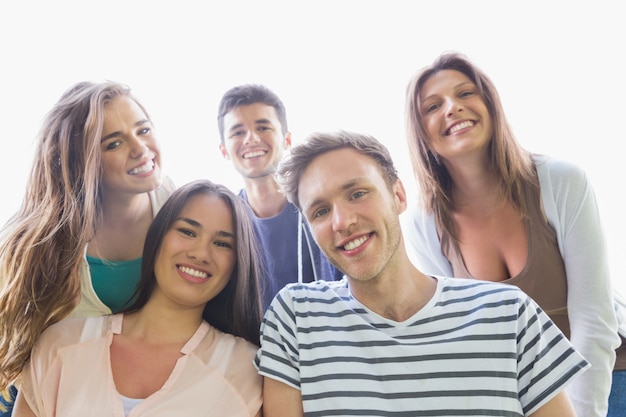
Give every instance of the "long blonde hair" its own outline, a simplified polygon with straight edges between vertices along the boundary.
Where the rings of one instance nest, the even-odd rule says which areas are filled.
[[[3,228],[0,243],[0,387],[3,393],[19,374],[41,332],[51,325],[68,316],[80,300],[80,279],[79,272],[87,243],[94,235],[102,216],[101,165],[100,142],[103,130],[105,105],[114,98],[123,95],[130,96],[130,89],[122,84],[107,81],[102,83],[82,82],[75,84],[66,91],[45,118],[37,138],[34,161],[21,207]]]
[[[534,172],[534,167],[531,154],[519,145],[506,118],[498,92],[489,77],[461,54],[451,52],[442,54],[430,65],[417,72],[410,80],[406,94],[406,108],[407,138],[413,171],[418,185],[422,204],[425,210],[433,212],[438,223],[453,237],[457,237],[450,213],[453,208],[453,202],[451,198],[452,180],[445,166],[431,149],[430,139],[425,129],[420,110],[420,93],[426,81],[433,75],[442,70],[456,70],[467,76],[477,87],[486,105],[493,124],[493,135],[488,148],[491,167],[497,174],[499,199],[511,201],[522,216],[528,214],[522,186],[526,183],[538,187]]]

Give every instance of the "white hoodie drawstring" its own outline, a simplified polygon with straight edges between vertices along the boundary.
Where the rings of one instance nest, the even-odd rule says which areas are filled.
[[[297,261],[298,269],[298,283],[303,283],[303,276],[302,253],[302,226],[303,228],[302,221],[302,214],[298,210],[298,257]]]
[[[306,240],[307,245],[313,273],[313,280],[316,281],[319,279],[317,275],[316,265],[315,258],[313,252],[313,247],[311,243],[310,238],[306,230],[306,227],[302,219],[302,215],[299,211],[298,216],[299,229],[298,234],[298,275],[299,283],[303,282],[302,281],[302,269],[303,265],[302,258],[302,232]]]

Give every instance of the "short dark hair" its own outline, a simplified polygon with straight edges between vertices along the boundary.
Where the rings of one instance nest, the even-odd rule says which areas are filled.
[[[224,94],[219,104],[217,121],[220,135],[220,140],[222,144],[225,142],[224,131],[224,116],[235,108],[256,103],[262,103],[274,108],[281,126],[283,135],[287,135],[288,129],[285,105],[274,92],[265,86],[260,84],[244,84],[232,88]]]
[[[286,196],[288,200],[301,210],[298,194],[299,183],[303,172],[314,159],[327,152],[345,148],[352,148],[373,159],[377,164],[389,188],[400,178],[387,148],[373,136],[340,130],[341,131],[325,133],[319,132],[310,134],[303,142],[291,148],[291,150],[279,164],[275,176],[281,190]]]

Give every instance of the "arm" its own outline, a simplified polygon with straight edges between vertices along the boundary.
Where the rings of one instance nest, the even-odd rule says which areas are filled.
[[[36,417],[35,413],[32,410],[22,395],[21,390],[19,390],[17,395],[12,414],[13,417]]]
[[[426,214],[420,206],[415,206],[401,214],[401,225],[405,242],[407,253],[412,263],[422,272],[429,275],[448,276],[454,276],[450,264],[441,251],[441,243],[436,228],[433,214]]]
[[[551,417],[555,416],[564,417],[578,417],[566,392],[562,391],[545,404],[538,409],[528,417]]]
[[[570,340],[576,350],[593,365],[582,377],[575,380],[567,390],[578,414],[587,417],[598,417],[606,414],[611,375],[615,358],[615,349],[619,344],[608,263],[608,257],[597,204],[593,190],[585,174],[581,169],[566,163],[552,161],[548,164],[549,170],[538,164],[542,197],[547,216],[551,226],[555,229],[567,276],[568,290],[568,313],[571,331]]]
[[[268,377],[264,377],[263,400],[263,412],[265,417],[301,417],[304,415],[303,411],[302,400],[300,391],[283,383]]]

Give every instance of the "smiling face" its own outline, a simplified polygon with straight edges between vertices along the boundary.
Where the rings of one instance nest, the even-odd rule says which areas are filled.
[[[198,194],[191,197],[164,236],[155,263],[154,271],[157,282],[153,295],[172,304],[193,308],[204,309],[205,304],[222,291],[230,279],[236,262],[234,225],[231,210],[221,198],[212,194]]]
[[[476,85],[464,73],[454,70],[442,70],[435,73],[424,83],[420,95],[420,106],[419,111],[429,137],[431,150],[446,161],[450,161],[458,157],[463,157],[476,152],[485,157],[487,153],[487,147],[491,139],[493,130],[491,118],[486,105]]]
[[[101,140],[102,164],[103,174],[102,183],[105,194],[114,193],[145,193],[155,189],[161,184],[160,155],[160,150],[152,129],[152,125],[148,118],[136,102],[128,96],[117,96],[105,105],[103,132]]]
[[[225,115],[223,119],[225,143],[220,144],[220,150],[225,158],[231,160],[236,170],[245,178],[258,178],[273,175],[283,155],[283,151],[291,145],[291,133],[284,135],[274,107],[261,103],[254,103],[237,107]]]
[[[406,207],[406,195],[400,181],[396,180],[390,189],[377,164],[373,159],[352,148],[343,148],[324,153],[314,159],[304,170],[298,186],[298,195],[303,212],[309,223],[316,241],[332,263],[354,280],[359,281],[366,281],[378,278],[391,269],[402,241],[399,220],[399,215]]]

